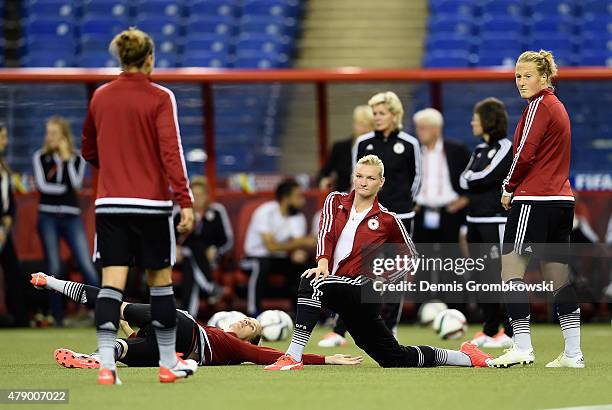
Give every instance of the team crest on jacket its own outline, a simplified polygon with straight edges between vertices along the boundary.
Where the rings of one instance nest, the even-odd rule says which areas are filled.
[[[394,144],[393,149],[396,154],[402,154],[405,150],[404,144],[400,143],[402,142],[398,142]]]
[[[379,227],[379,222],[377,219],[373,218],[372,218],[368,220],[368,225],[369,229],[373,230],[377,230]]]

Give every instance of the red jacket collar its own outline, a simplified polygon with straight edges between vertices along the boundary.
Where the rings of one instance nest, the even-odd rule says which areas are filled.
[[[141,72],[130,72],[122,71],[119,76],[119,78],[125,79],[150,81],[150,76]]]
[[[343,196],[340,197],[340,202],[343,208],[350,212],[352,208],[355,197],[355,190],[353,189],[349,195]],[[380,206],[378,200],[378,196],[376,196],[373,203],[372,207],[368,213],[365,218],[368,218],[380,212],[381,211]]]
[[[529,101],[530,102],[534,100],[542,95],[547,94],[553,95],[554,93],[554,91],[550,88],[546,88],[542,90],[535,95],[530,98]]]

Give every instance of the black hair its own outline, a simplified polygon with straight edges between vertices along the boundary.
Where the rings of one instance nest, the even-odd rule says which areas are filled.
[[[508,115],[504,103],[498,99],[493,97],[489,97],[476,103],[473,111],[479,115],[482,127],[484,133],[488,134],[490,138],[489,143],[493,143],[507,136],[508,122]]]
[[[290,196],[294,189],[299,187],[299,184],[293,179],[289,178],[282,181],[277,187],[275,193],[275,197],[278,202],[287,197]]]

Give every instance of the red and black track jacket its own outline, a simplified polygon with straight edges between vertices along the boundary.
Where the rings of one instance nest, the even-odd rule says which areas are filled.
[[[503,182],[503,191],[513,194],[513,201],[534,201],[534,203],[546,203],[573,206],[574,198],[569,181],[571,134],[569,117],[561,101],[556,97],[551,89],[545,89],[530,99],[529,104],[525,109],[515,131],[513,144],[514,158],[508,175]]]
[[[172,214],[172,197],[183,208],[191,207],[193,201],[185,164],[178,121],[176,101],[172,91],[153,82],[146,74],[122,72],[119,77],[96,90],[90,103],[82,134],[82,155],[86,160],[99,169],[96,213]]]
[[[371,272],[365,270],[370,259],[381,252],[384,244],[401,244],[393,248],[411,257],[416,257],[417,253],[413,243],[403,224],[396,215],[380,205],[377,198],[375,198],[372,208],[357,228],[351,253],[340,262],[335,275],[347,277],[370,276]],[[328,195],[323,207],[320,221],[316,257],[317,262],[322,258],[326,258],[330,263],[329,269],[332,270],[333,254],[338,240],[348,220],[355,197],[355,192],[353,189],[349,194],[337,192],[333,192]],[[396,274],[401,272],[390,272],[386,275]]]

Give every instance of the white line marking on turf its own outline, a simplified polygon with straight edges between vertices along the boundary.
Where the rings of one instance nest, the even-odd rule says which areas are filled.
[[[612,404],[606,404],[604,405],[585,406],[573,407],[556,408],[548,409],[544,409],[547,410],[612,410]]]

